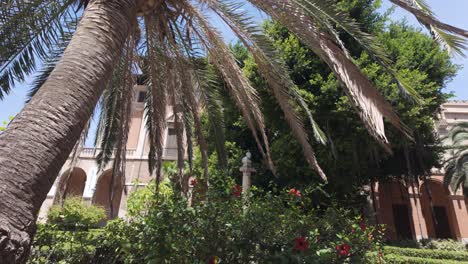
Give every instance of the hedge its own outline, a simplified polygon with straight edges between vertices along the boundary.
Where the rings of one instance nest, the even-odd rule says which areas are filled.
[[[431,259],[441,259],[452,260],[467,261],[468,264],[468,252],[455,251],[439,250],[425,249],[403,248],[398,247],[386,246],[384,249],[384,253],[411,257],[415,257]]]
[[[416,257],[404,256],[393,254],[384,254],[384,261],[380,263],[391,264],[468,264],[468,261],[463,261],[443,259],[433,259],[420,257]],[[377,256],[377,253],[373,252],[374,253],[367,253],[365,259],[365,263],[372,264],[379,263]]]

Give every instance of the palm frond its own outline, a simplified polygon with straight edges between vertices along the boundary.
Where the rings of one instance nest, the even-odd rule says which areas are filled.
[[[211,7],[231,28],[237,35],[243,43],[252,54],[258,66],[260,72],[267,81],[283,112],[292,131],[302,146],[306,159],[310,165],[319,175],[323,180],[327,180],[325,175],[317,162],[314,151],[308,141],[308,136],[303,124],[292,104],[294,100],[292,96],[295,90],[295,86],[289,75],[285,65],[280,59],[269,39],[263,35],[260,28],[256,27],[252,21],[242,13],[237,13],[236,10],[243,9],[241,5],[231,2],[218,1],[219,5],[213,1],[208,1]]]
[[[444,184],[451,187],[451,188],[455,193],[461,187],[463,187],[465,195],[468,195],[468,135],[468,122],[461,122],[454,125],[449,132],[447,136],[442,139],[450,139],[452,144],[447,147],[452,151],[450,157],[444,161],[445,174],[444,177]]]
[[[389,0],[393,3],[411,13],[416,17],[418,21],[430,31],[436,41],[442,44],[450,53],[454,53],[459,55],[465,57],[464,51],[468,48],[466,40],[468,39],[468,31],[460,28],[455,27],[440,21],[436,18],[430,8],[424,0]]]
[[[149,132],[150,142],[149,163],[148,163],[150,172],[156,171],[156,180],[158,184],[161,179],[162,160],[163,152],[163,139],[166,126],[166,109],[168,93],[167,84],[169,80],[168,75],[169,71],[167,55],[165,53],[165,49],[164,38],[159,27],[160,23],[155,16],[146,16],[145,20],[147,44],[147,53],[148,61],[146,67],[149,74],[149,88],[146,105],[147,109],[146,113],[147,127]]]
[[[265,130],[265,126],[262,114],[259,107],[258,96],[255,90],[250,84],[241,71],[233,56],[217,31],[211,27],[204,16],[196,9],[190,3],[186,2],[185,9],[196,21],[198,27],[194,27],[193,31],[199,38],[201,42],[208,52],[212,61],[217,67],[219,71],[228,84],[232,96],[238,107],[243,115],[247,125],[252,132],[260,152],[264,158],[267,165],[276,176],[276,172],[271,158],[268,141]],[[261,142],[257,132],[258,131],[262,139]]]
[[[185,30],[179,27],[181,23],[172,22],[175,34],[173,44],[173,49],[175,53],[177,62],[177,72],[181,79],[182,97],[188,113],[184,115],[187,117],[191,116],[190,120],[193,120],[195,127],[195,132],[201,155],[202,161],[204,179],[205,179],[206,186],[209,186],[208,163],[208,147],[204,135],[199,113],[200,109],[198,101],[195,95],[197,84],[201,80],[193,78],[198,76],[193,68],[197,66],[193,64],[194,60],[190,62],[182,55],[183,51],[190,59],[193,52],[191,49],[186,43],[190,43],[190,36],[184,37],[181,32]],[[191,141],[192,135],[188,133],[192,131],[191,127],[186,127],[187,137],[187,141]],[[192,172],[191,159],[192,152],[191,148],[188,154],[189,156],[190,172]],[[187,124],[191,124],[191,122],[186,122]],[[191,147],[191,143],[187,146]]]
[[[50,52],[44,60],[43,65],[36,76],[28,93],[26,103],[30,101],[30,100],[36,93],[39,89],[45,82],[61,58],[65,50],[70,42],[76,27],[76,23],[72,22],[70,26],[68,27],[70,31],[65,33],[60,39],[56,45],[52,48]]]
[[[0,100],[9,92],[14,85],[25,80],[25,77],[33,72],[36,68],[37,62],[47,59],[49,52],[53,50],[53,47],[59,45],[65,35],[74,29],[68,27],[73,24],[68,22],[77,22],[77,15],[72,9],[72,5],[75,0],[45,1],[36,1],[18,1],[12,12],[8,12],[7,18],[4,23],[0,24]]]
[[[282,8],[275,8],[279,5],[278,1],[268,0],[249,0],[254,4],[260,8],[284,25],[298,37],[333,70],[335,74],[343,85],[344,90],[360,117],[368,131],[388,152],[392,152],[385,134],[383,116],[398,129],[408,136],[410,136],[410,131],[400,120],[394,111],[391,106],[360,70],[332,40],[327,33],[320,31],[310,17],[306,16],[302,10],[292,5],[285,1],[280,2]]]
[[[303,9],[305,14],[309,15],[321,28],[326,28],[330,36],[333,36],[335,41],[341,48],[347,57],[351,59],[347,53],[346,48],[340,39],[339,34],[335,31],[334,26],[336,26],[342,29],[362,47],[392,78],[403,95],[407,98],[412,99],[421,104],[421,98],[415,89],[401,80],[398,76],[397,72],[390,66],[392,62],[387,56],[383,47],[374,36],[361,30],[359,24],[346,13],[338,11],[335,6],[335,2],[331,0],[295,0],[293,1],[298,7]]]

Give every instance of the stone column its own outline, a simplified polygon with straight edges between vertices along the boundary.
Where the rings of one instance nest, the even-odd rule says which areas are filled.
[[[255,169],[252,168],[251,161],[251,154],[248,150],[245,157],[242,160],[242,166],[239,170],[243,173],[242,184],[242,196],[245,204],[246,202],[247,204],[249,195],[251,184],[251,176],[252,172],[255,172]]]
[[[423,213],[421,203],[421,194],[419,193],[419,189],[416,185],[414,189],[417,192],[413,192],[413,188],[409,187],[408,188],[409,199],[410,201],[412,224],[413,233],[415,237],[414,238],[418,241],[422,239],[427,239],[428,237],[427,225]]]
[[[452,203],[456,220],[456,224],[458,225],[458,229],[459,233],[457,235],[459,240],[466,244],[468,244],[468,211],[466,198],[464,196],[460,188],[457,192],[450,195],[448,200]],[[457,227],[452,227],[455,228]]]

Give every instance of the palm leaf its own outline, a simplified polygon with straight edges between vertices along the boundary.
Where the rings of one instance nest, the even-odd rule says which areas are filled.
[[[388,152],[392,152],[385,134],[383,116],[398,129],[408,136],[410,136],[410,131],[400,120],[394,111],[391,106],[360,70],[332,40],[328,34],[319,30],[312,19],[305,15],[303,10],[285,1],[280,2],[271,0],[251,0],[251,2],[272,16],[272,18],[278,21],[284,25],[298,37],[332,69],[337,77],[343,84],[343,88],[351,103],[356,110],[368,131]],[[281,3],[281,8],[275,8],[273,7]]]
[[[231,53],[219,34],[216,30],[211,27],[204,16],[195,8],[187,2],[185,8],[191,15],[196,22],[199,28],[193,28],[194,34],[197,34],[201,42],[208,52],[212,59],[212,61],[228,84],[232,96],[238,107],[243,115],[247,125],[252,132],[258,148],[270,170],[275,174],[275,169],[270,155],[269,144],[267,139],[263,117],[259,107],[258,96],[253,88],[243,74]],[[257,131],[261,134],[262,141],[260,141]]]
[[[74,30],[68,26],[75,24],[70,22],[76,22],[77,18],[76,14],[72,9],[72,5],[75,0],[48,1],[34,1],[18,1],[18,4],[13,8],[16,12],[7,12],[9,13],[6,23],[2,23],[0,29],[0,100],[11,90],[14,85],[25,80],[25,77],[36,70],[37,60],[43,61],[47,59],[49,54],[55,46],[60,45],[61,40],[65,37],[64,35]]]
[[[220,2],[219,5],[212,1],[208,1],[211,7],[231,28],[237,35],[243,43],[252,54],[258,66],[260,72],[266,79],[283,112],[292,131],[302,146],[306,159],[312,168],[326,181],[326,177],[319,165],[316,159],[314,151],[308,141],[308,135],[300,118],[292,105],[295,86],[293,82],[290,78],[286,67],[279,57],[268,38],[261,34],[261,29],[256,26],[249,18],[240,13],[235,12],[243,7],[238,4]]]
[[[460,28],[458,28],[442,22],[435,18],[433,13],[430,8],[424,0],[390,0],[391,2],[413,14],[421,24],[425,26],[432,34],[435,40],[442,44],[450,53],[454,53],[459,55],[465,57],[464,51],[468,48],[466,40],[468,37],[468,31]]]

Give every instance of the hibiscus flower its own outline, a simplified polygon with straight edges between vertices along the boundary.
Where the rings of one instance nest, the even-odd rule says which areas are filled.
[[[240,197],[242,192],[242,187],[240,185],[236,184],[237,185],[234,185],[231,189],[232,194],[236,197]]]
[[[301,197],[301,192],[298,190],[294,188],[290,189],[289,193],[290,195],[294,195],[298,197]]]
[[[362,219],[359,223],[360,229],[363,231],[365,231],[367,227],[365,221],[363,220]]]
[[[190,185],[192,186],[196,186],[198,182],[196,178],[192,179],[191,178]]]
[[[298,237],[294,239],[294,250],[299,251],[304,251],[308,249],[309,247],[309,243],[305,237]]]
[[[338,254],[343,257],[346,257],[350,255],[351,246],[345,243],[340,244],[342,245],[336,245],[336,249]]]

